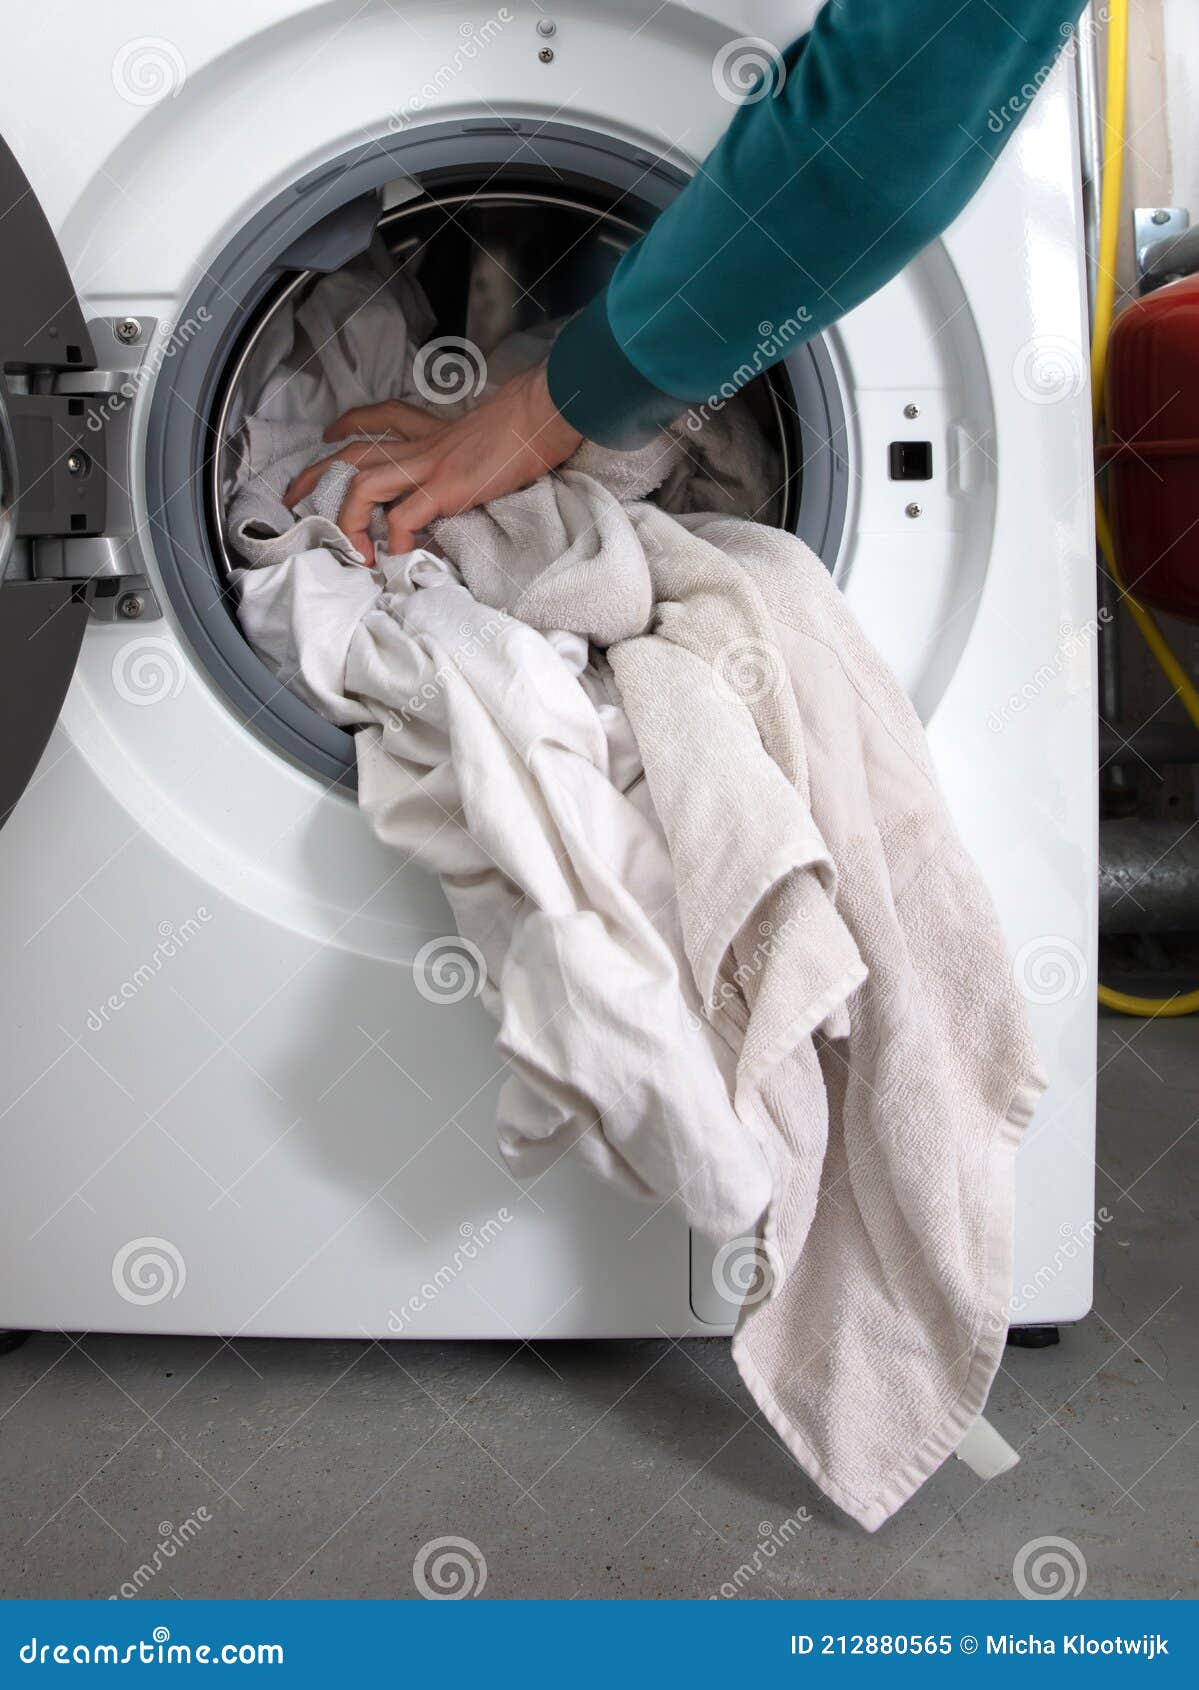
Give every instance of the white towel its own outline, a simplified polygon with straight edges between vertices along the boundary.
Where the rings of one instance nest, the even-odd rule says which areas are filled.
[[[374,571],[346,565],[320,548],[244,574],[239,615],[247,636],[273,669],[316,709],[356,734],[360,804],[381,839],[439,873],[459,930],[486,965],[485,1003],[500,1019],[497,1050],[508,1067],[497,1118],[502,1149],[519,1174],[535,1178],[571,1148],[629,1194],[666,1201],[680,1193],[689,1219],[713,1236],[750,1230],[769,1199],[771,1178],[760,1150],[746,1137],[730,1100],[733,1054],[705,1018],[687,967],[676,913],[669,855],[620,711],[578,635],[543,634],[475,600],[449,565],[424,551],[386,560]]]
[[[571,1145],[626,1188],[669,1201],[720,1243],[748,1233],[764,1270],[738,1322],[733,1351],[747,1384],[795,1457],[837,1503],[874,1530],[955,1448],[981,1411],[1002,1350],[1010,1290],[1012,1155],[1042,1084],[986,888],[955,837],[910,703],[860,633],[820,562],[794,537],[729,517],[670,517],[643,496],[680,465],[680,442],[668,439],[627,458],[588,445],[559,475],[436,527],[437,550],[383,563],[383,573],[348,568],[327,551],[308,552],[245,576],[242,625],[277,673],[358,735],[361,800],[381,837],[441,872],[461,933],[481,949],[513,1074],[501,1104],[501,1145],[516,1169],[535,1174]],[[647,783],[614,781],[611,749],[631,725]],[[625,720],[581,636],[605,648]]]
[[[744,1308],[733,1350],[744,1379],[787,1445],[824,1491],[870,1530],[887,1518],[955,1448],[982,1410],[1004,1346],[1010,1279],[1013,1152],[1043,1085],[987,889],[958,840],[935,782],[919,722],[904,693],[860,632],[820,561],[794,537],[727,518],[671,518],[647,504],[618,505],[599,480],[573,470],[437,527],[437,541],[478,596],[530,620],[600,627],[671,853],[686,954],[709,1017],[739,1052],[733,1103],[774,1170],[773,1200],[760,1224],[761,1265],[770,1282]],[[550,562],[537,574],[530,562],[535,534],[546,536]]]

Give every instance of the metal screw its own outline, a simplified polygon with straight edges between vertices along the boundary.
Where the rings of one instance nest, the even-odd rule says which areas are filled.
[[[66,459],[66,466],[69,474],[73,476],[83,475],[89,467],[89,460],[85,454],[78,452],[71,452]]]
[[[920,406],[912,401],[905,405],[903,413],[906,418],[915,420],[920,414]]]
[[[128,317],[117,322],[114,331],[116,336],[122,343],[130,344],[138,340],[141,334],[141,324],[136,318]]]
[[[922,506],[917,502],[913,502],[908,503],[905,509],[905,514],[910,518],[914,519],[919,518],[922,514]]]
[[[1154,225],[1160,226],[1170,222],[1170,214],[1168,210],[1160,208],[1153,212],[1151,220]]]
[[[121,617],[132,620],[140,618],[145,607],[143,598],[137,594],[129,593],[121,598],[118,605],[118,612]]]
[[[538,57],[543,64],[550,64],[554,59],[554,55],[553,50],[547,47],[540,50]]]
[[[537,21],[536,29],[539,34],[544,37],[552,37],[556,32],[556,24],[554,20],[548,17],[543,17]]]

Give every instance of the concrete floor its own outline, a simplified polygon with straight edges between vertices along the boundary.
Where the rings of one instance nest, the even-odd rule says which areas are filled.
[[[1086,1564],[1088,1598],[1196,1595],[1192,1532],[1199,1496],[1196,1312],[1199,1029],[1185,1021],[1146,1024],[1106,1017],[1101,1026],[1101,1139],[1098,1199],[1115,1217],[1099,1236],[1095,1313],[1053,1350],[1009,1350],[989,1412],[1024,1457],[1016,1470],[985,1486],[953,1461],[878,1535],[867,1538],[818,1497],[753,1411],[721,1340],[556,1345],[300,1343],[40,1336],[0,1360],[0,1593],[5,1597],[107,1597],[125,1586],[148,1597],[413,1598],[416,1555],[435,1538],[466,1538],[466,1579],[486,1560],[486,1597],[706,1597],[734,1587],[746,1599],[829,1597],[1013,1597],[1013,1559],[1031,1539],[1065,1537]]]

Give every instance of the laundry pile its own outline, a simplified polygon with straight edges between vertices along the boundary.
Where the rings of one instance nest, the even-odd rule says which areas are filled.
[[[795,1458],[837,1504],[874,1530],[955,1450],[980,1415],[1004,1345],[1010,1279],[1013,1151],[1043,1085],[987,891],[949,823],[915,713],[815,557],[795,537],[745,518],[766,503],[772,469],[730,413],[622,456],[587,443],[563,469],[523,491],[437,525],[428,548],[365,568],[335,520],[351,469],[336,465],[295,518],[280,495],[298,469],[327,452],[320,430],[347,407],[393,396],[420,403],[413,362],[432,321],[416,284],[384,285],[367,259],[318,283],[260,349],[226,490],[229,535],[249,567],[239,575],[241,627],[273,672],[333,722],[356,732],[360,804],[382,841],[438,872],[460,933],[482,956],[506,1074],[497,1117],[501,1148],[515,1173],[536,1176],[571,1148],[607,1179],[641,1197],[669,1203],[718,1244],[748,1238],[758,1266],[732,1344],[745,1383]],[[737,488],[715,514],[694,505],[736,463]],[[526,345],[497,349],[494,380],[536,353]]]

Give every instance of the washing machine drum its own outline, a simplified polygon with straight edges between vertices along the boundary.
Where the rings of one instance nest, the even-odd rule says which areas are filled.
[[[358,239],[370,238],[366,259],[355,258],[354,297],[373,300],[389,288],[416,283],[436,319],[416,360],[418,401],[429,406],[471,398],[498,369],[509,371],[542,356],[558,326],[603,288],[622,252],[639,233],[638,226],[596,195],[530,183],[423,194],[381,215],[368,201],[346,212]],[[219,448],[209,463],[213,534],[221,576],[232,585],[235,570],[244,566],[226,530],[221,507],[236,476],[238,423],[256,412],[267,394],[280,393],[288,421],[295,411],[293,376],[317,374],[327,331],[309,328],[301,349],[296,346],[295,327],[306,295],[325,284],[322,272],[301,268],[268,294],[251,316],[217,403],[212,432]],[[710,451],[685,466],[696,485],[669,489],[689,501],[669,508],[712,508],[788,526],[794,518],[800,481],[784,390],[776,379],[751,383],[720,406],[723,414],[743,413],[740,436],[760,442],[724,475]],[[347,309],[344,293],[318,312],[321,323]],[[339,247],[355,244],[347,229]]]
[[[568,316],[601,290],[621,255],[686,182],[674,166],[615,139],[570,126],[490,118],[407,128],[302,176],[239,229],[221,254],[198,267],[202,280],[171,326],[169,349],[156,370],[146,432],[145,480],[149,533],[164,590],[196,658],[247,724],[289,758],[326,780],[353,783],[353,741],[280,686],[243,639],[236,619],[233,571],[238,565],[225,533],[223,492],[231,437],[246,410],[248,373],[258,370],[272,320],[327,275],[373,252],[376,259],[419,280],[436,320],[432,338],[461,337],[487,356],[515,331],[533,330]],[[777,457],[779,473],[767,515],[798,533],[832,566],[844,526],[848,484],[844,409],[829,355],[820,342],[805,343],[727,402],[751,411]],[[85,344],[79,368],[91,367],[92,351]]]

